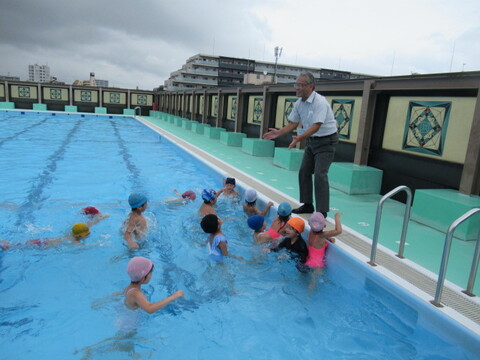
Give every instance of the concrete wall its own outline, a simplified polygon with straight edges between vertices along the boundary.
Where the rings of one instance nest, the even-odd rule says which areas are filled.
[[[315,90],[324,96],[331,105],[338,123],[340,140],[335,161],[345,161],[379,168],[384,171],[383,194],[398,185],[406,185],[414,188],[443,188],[459,190],[465,194],[479,195],[480,164],[478,159],[480,146],[480,99],[479,94],[480,72],[454,73],[341,81],[317,82]],[[195,110],[206,123],[217,123],[228,130],[244,132],[249,137],[260,137],[270,127],[280,128],[288,122],[287,117],[296,99],[294,87],[287,85],[252,86],[203,90],[201,96],[209,97],[211,105],[206,115],[202,110]],[[275,140],[275,147],[287,147],[293,134],[289,134]],[[180,96],[175,92],[162,92],[155,94],[160,104],[165,103],[162,98]],[[181,92],[190,96],[190,101],[199,96],[199,90]],[[158,110],[173,114],[176,109],[163,106]]]

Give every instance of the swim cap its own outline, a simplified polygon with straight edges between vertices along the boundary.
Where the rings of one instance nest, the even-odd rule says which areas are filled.
[[[249,203],[255,202],[257,199],[257,194],[256,190],[252,189],[248,189],[245,193],[245,201]]]
[[[290,204],[286,202],[281,202],[278,207],[277,212],[279,216],[288,216],[291,214],[292,210],[292,208]]]
[[[202,192],[202,199],[205,201],[209,202],[215,199],[216,193],[216,191],[212,189],[204,189]]]
[[[325,218],[323,214],[319,212],[314,212],[308,221],[308,223],[312,231],[317,232],[319,232],[323,230],[325,226]]]
[[[189,191],[185,191],[182,195],[181,194],[182,198],[186,199],[195,200],[196,198],[196,193],[191,190],[187,190]]]
[[[89,206],[82,209],[82,210],[85,215],[90,215],[94,216],[100,213],[98,209],[92,206]]]
[[[133,193],[129,196],[128,200],[129,204],[132,209],[135,209],[140,207],[146,203],[147,203],[147,198],[144,194],[138,193]]]
[[[211,234],[215,233],[218,229],[219,221],[217,216],[213,214],[208,214],[203,217],[200,224],[204,232],[207,233]]]
[[[84,223],[77,223],[72,226],[72,235],[77,237],[84,236],[88,235],[90,232],[88,225]]]
[[[252,215],[254,216],[250,216],[247,221],[248,225],[252,230],[256,231],[260,230],[263,226],[264,222],[264,216],[260,215]]]
[[[302,234],[305,228],[305,224],[304,222],[301,218],[297,217],[293,217],[295,218],[291,218],[287,223],[289,225],[293,228],[299,233]]]
[[[127,272],[132,282],[137,282],[142,280],[151,270],[153,266],[152,261],[144,257],[133,257],[129,262],[127,266]]]
[[[228,177],[227,177],[225,181],[225,185],[226,184],[236,185],[236,182],[234,178]]]

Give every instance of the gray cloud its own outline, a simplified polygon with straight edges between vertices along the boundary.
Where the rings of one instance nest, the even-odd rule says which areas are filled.
[[[209,1],[205,2],[180,1],[172,2],[146,0],[133,2],[124,0],[109,1],[87,0],[82,1],[25,0],[21,1],[3,1],[0,16],[0,52],[7,55],[2,58],[1,71],[26,78],[28,64],[39,63],[48,63],[53,74],[61,80],[70,82],[76,79],[87,79],[90,71],[95,71],[98,78],[107,79],[118,86],[152,88],[162,84],[172,71],[179,69],[188,57],[201,52],[247,57],[250,47],[260,48],[263,37],[267,38],[270,30],[251,14],[244,10],[250,2]]]
[[[451,71],[478,70],[480,56],[479,49],[480,27],[468,28],[461,34],[453,34],[438,26],[425,38],[421,38],[398,18],[395,26],[403,26],[402,31],[396,31],[396,27],[385,29],[389,38],[382,37],[382,30],[370,24],[386,15],[376,14],[374,20],[363,18],[374,15],[370,12],[362,12],[363,6],[345,22],[339,21],[337,16],[309,17],[308,7],[325,10],[326,4],[303,0],[294,1],[252,0],[235,1],[217,0],[178,0],[173,2],[157,0],[41,0],[1,0],[0,27],[0,74],[15,75],[26,81],[29,63],[48,64],[53,75],[68,83],[78,79],[87,79],[92,70],[98,78],[109,80],[112,86],[151,89],[163,83],[170,73],[179,69],[188,57],[201,53],[274,61],[273,47],[277,45],[285,46],[280,62],[313,67],[337,68],[341,70],[380,75],[443,72],[449,71],[453,42],[456,47]],[[438,18],[460,19],[465,23],[473,21],[480,7],[474,2],[461,1],[471,10],[456,8],[455,16],[449,17],[445,8]],[[330,3],[330,12],[348,6],[349,2]],[[436,14],[432,13],[430,19],[437,19]],[[449,27],[461,29],[452,23]],[[310,25],[309,31],[305,33],[306,25]],[[277,16],[270,16],[278,9]]]

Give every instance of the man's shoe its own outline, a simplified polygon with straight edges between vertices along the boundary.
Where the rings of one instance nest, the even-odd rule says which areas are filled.
[[[302,214],[306,213],[310,214],[314,212],[314,208],[313,204],[306,204],[308,203],[304,204],[298,208],[292,210],[292,213],[297,214]]]
[[[325,219],[327,218],[327,213],[325,212],[321,212]]]

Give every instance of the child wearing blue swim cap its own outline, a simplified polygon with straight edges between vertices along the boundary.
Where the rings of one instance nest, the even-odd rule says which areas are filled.
[[[209,214],[213,214],[215,215],[217,214],[215,209],[214,206],[217,202],[219,196],[224,192],[224,188],[223,188],[218,191],[218,192],[213,189],[204,189],[202,192],[202,197],[203,201],[204,201],[199,210],[199,215],[204,216]]]
[[[135,249],[139,248],[138,242],[145,234],[147,230],[147,222],[145,218],[142,213],[146,210],[147,206],[148,199],[144,194],[140,193],[133,193],[128,197],[128,202],[132,210],[128,217],[125,221],[123,227],[125,229],[124,234],[124,238],[128,245],[130,249]]]

